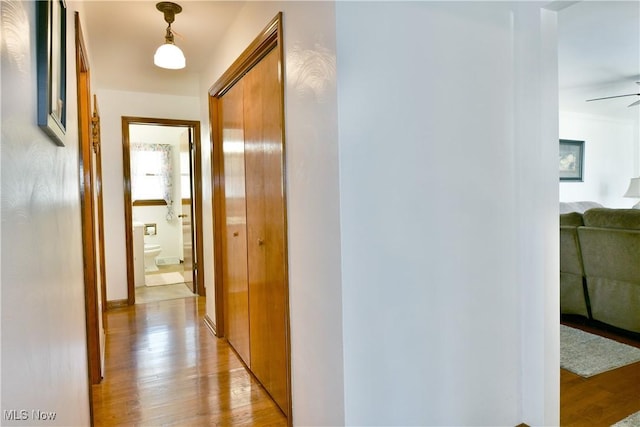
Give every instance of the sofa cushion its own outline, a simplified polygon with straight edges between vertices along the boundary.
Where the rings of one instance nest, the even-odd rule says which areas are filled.
[[[562,226],[560,229],[560,269],[561,273],[569,273],[581,276],[585,275],[582,261],[582,257],[577,230],[577,227]]]
[[[635,230],[640,230],[640,210],[636,209],[621,209],[595,208],[586,211],[583,216],[584,225],[588,227],[606,228]]]
[[[577,314],[588,318],[588,310],[585,295],[585,290],[583,286],[583,279],[582,275],[577,275],[569,273],[560,272],[560,312],[563,314]]]
[[[575,212],[570,213],[562,214],[560,216],[560,226],[580,226],[584,225],[583,216],[582,214]]]
[[[590,201],[579,201],[575,202],[560,202],[559,206],[560,214],[570,213],[572,212],[583,213],[589,209],[603,207],[602,205],[596,202]]]
[[[591,304],[592,314],[594,319],[632,332],[640,333],[640,294],[638,285],[625,282],[612,280],[607,278],[588,278],[588,290],[591,300]]]
[[[625,230],[588,227],[578,227],[578,232],[584,270],[587,277],[598,277],[633,283],[640,285],[640,230]]]

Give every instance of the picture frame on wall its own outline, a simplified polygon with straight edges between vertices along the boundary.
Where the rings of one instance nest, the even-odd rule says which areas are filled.
[[[36,20],[37,24],[36,35],[37,79],[37,124],[53,141],[57,146],[65,146],[66,122],[66,6],[65,0],[42,0],[36,2]]]
[[[584,147],[585,141],[575,140],[560,139],[559,154],[559,175],[560,181],[574,181],[583,182],[584,157]]]

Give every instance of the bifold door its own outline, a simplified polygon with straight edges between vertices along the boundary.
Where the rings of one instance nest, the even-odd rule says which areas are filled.
[[[280,57],[279,50],[274,48],[256,64],[219,99],[218,110],[222,131],[222,153],[224,176],[224,211],[223,273],[226,320],[226,337],[283,411],[288,414],[288,363],[287,338],[286,233],[285,218],[282,95],[279,68]]]

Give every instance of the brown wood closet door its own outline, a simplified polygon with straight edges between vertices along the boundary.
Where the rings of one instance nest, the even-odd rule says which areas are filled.
[[[249,333],[249,306],[247,262],[247,250],[245,180],[243,99],[243,85],[240,81],[221,98],[221,110],[222,132],[225,202],[224,200],[225,232],[223,238],[223,253],[225,258],[223,267],[224,295],[227,304],[225,322],[227,339],[247,365],[251,367]]]
[[[279,79],[279,49],[274,49],[244,76],[244,108],[247,228],[247,249],[248,256],[251,369],[284,412],[288,412],[286,333],[286,287],[285,228],[281,94]]]

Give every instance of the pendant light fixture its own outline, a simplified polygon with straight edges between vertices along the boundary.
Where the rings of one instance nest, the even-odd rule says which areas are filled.
[[[154,64],[159,67],[169,69],[181,69],[185,67],[186,63],[185,57],[182,51],[174,43],[174,36],[170,26],[174,21],[176,15],[182,11],[182,7],[177,4],[170,2],[161,2],[156,5],[157,9],[164,14],[164,18],[168,25],[165,37],[165,44],[161,45],[156,51],[154,57]]]

